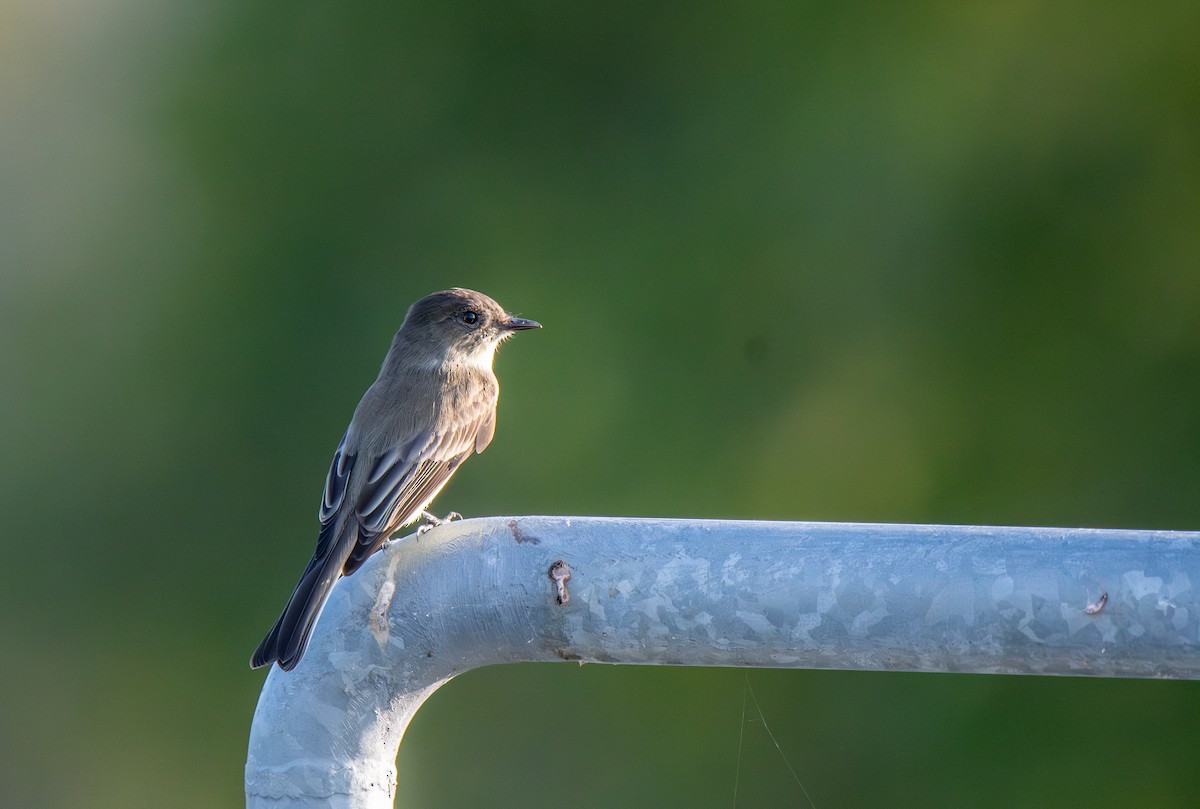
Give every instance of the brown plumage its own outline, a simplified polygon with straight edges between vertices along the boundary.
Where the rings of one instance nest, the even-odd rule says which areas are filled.
[[[253,669],[277,661],[282,669],[291,670],[299,662],[329,592],[339,577],[351,574],[398,529],[417,520],[457,468],[469,455],[483,451],[493,437],[499,387],[491,365],[496,346],[516,331],[540,327],[535,322],[511,316],[486,294],[457,288],[431,294],[412,305],[394,339],[377,378],[361,400],[331,463],[319,512],[321,526],[315,551],[284,612],[250,659]]]

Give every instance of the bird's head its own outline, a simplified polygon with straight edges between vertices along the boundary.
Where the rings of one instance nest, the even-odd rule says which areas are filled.
[[[541,328],[538,322],[513,316],[487,295],[469,289],[455,288],[431,294],[419,300],[411,306],[400,330],[409,340],[436,355],[446,358],[456,358],[468,364],[486,363],[490,367],[491,359],[498,344],[520,330]]]

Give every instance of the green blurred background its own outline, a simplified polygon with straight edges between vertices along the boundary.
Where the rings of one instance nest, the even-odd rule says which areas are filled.
[[[315,541],[315,510],[328,459],[411,300],[450,284],[479,288],[547,328],[506,345],[496,364],[505,389],[495,443],[453,480],[436,507],[472,515],[536,513],[939,522],[1200,529],[1200,3],[813,4],[352,2],[326,3],[0,0],[0,453],[4,461],[0,628],[0,806],[15,807],[238,806],[248,726],[263,676],[245,662],[284,602]],[[1200,688],[1186,683],[786,671],[749,675],[770,727],[818,807],[1196,806]],[[741,808],[805,804],[760,722],[748,723],[738,768],[744,672],[559,665],[484,669],[451,682],[417,716],[399,756],[399,807],[732,807],[735,776]]]

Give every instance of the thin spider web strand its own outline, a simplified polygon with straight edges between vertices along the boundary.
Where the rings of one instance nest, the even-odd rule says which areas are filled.
[[[754,702],[757,711],[765,729],[770,739],[775,746],[812,809],[816,809],[815,805],[784,752],[771,731],[767,723],[763,712],[751,685],[750,686],[747,673],[746,680],[746,688]],[[739,769],[740,767],[740,751],[739,753]]]
[[[747,691],[749,686],[747,673],[743,693],[742,716],[740,726],[739,740],[737,762],[735,773],[734,796],[733,807],[736,809],[740,774],[740,768],[744,735],[745,724],[746,724],[745,716],[747,701]]]

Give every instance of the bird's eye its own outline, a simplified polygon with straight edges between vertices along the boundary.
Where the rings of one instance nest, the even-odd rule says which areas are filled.
[[[479,315],[473,311],[465,311],[460,316],[461,320],[468,325],[473,325],[479,320]]]

